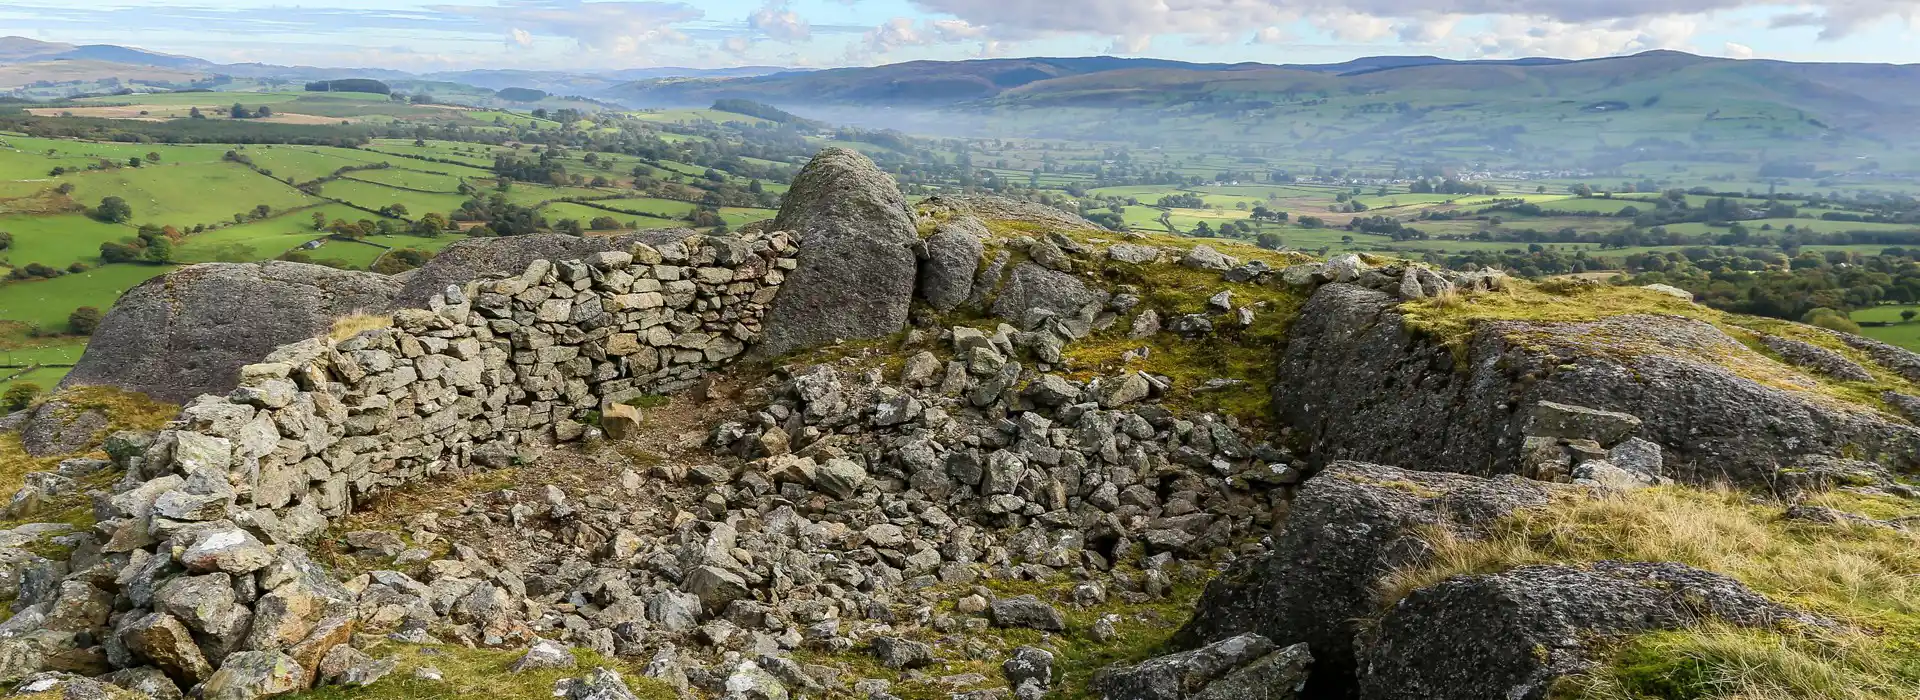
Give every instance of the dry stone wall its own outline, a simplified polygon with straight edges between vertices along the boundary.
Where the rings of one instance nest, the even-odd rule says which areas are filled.
[[[240,385],[227,396],[204,395],[184,406],[180,418],[159,432],[111,435],[105,449],[126,472],[125,482],[97,498],[95,532],[79,537],[70,560],[25,563],[12,619],[0,625],[0,677],[46,669],[94,676],[115,669],[157,669],[181,688],[251,687],[267,676],[313,678],[321,657],[352,635],[355,598],[288,544],[304,539],[372,493],[440,474],[512,463],[523,447],[581,438],[593,412],[640,394],[675,390],[743,354],[760,333],[763,313],[796,262],[792,236],[774,233],[737,238],[695,236],[661,245],[595,253],[582,260],[534,261],[519,275],[450,286],[423,308],[393,313],[390,324],[340,340],[313,339],[285,345],[242,370]]]
[[[760,330],[762,313],[794,264],[792,239],[783,233],[743,238],[695,236],[657,247],[638,244],[629,252],[600,252],[583,260],[535,261],[517,276],[450,286],[423,308],[395,312],[391,327],[366,331],[345,340],[311,339],[283,346],[242,371],[241,386],[227,396],[203,395],[184,407],[180,421],[127,459],[134,473],[150,480],[172,474],[188,480],[207,470],[223,473],[236,507],[302,517],[344,515],[358,498],[442,472],[478,466],[505,466],[527,443],[578,439],[587,429],[586,413],[644,394],[683,388],[715,367],[741,355]],[[137,518],[123,517],[114,527],[110,552],[151,544]]]

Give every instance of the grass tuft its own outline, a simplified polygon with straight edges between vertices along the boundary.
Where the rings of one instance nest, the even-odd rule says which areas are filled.
[[[328,337],[337,342],[349,339],[365,331],[392,327],[392,316],[371,314],[353,314],[336,319],[330,329]]]
[[[1920,697],[1920,573],[1920,534],[1897,529],[1782,520],[1782,504],[1760,501],[1741,491],[1664,487],[1589,499],[1566,498],[1538,511],[1522,512],[1499,522],[1484,539],[1466,539],[1438,529],[1425,533],[1436,554],[1428,565],[1394,572],[1382,582],[1382,600],[1391,601],[1452,576],[1492,573],[1524,565],[1608,560],[1675,561],[1733,577],[1776,600],[1848,623],[1853,631],[1830,633],[1808,630],[1787,633],[1710,627],[1639,635],[1620,643],[1606,667],[1568,683],[1571,690],[1555,697],[1598,698],[1719,698],[1752,700],[1831,698],[1874,700]],[[1825,502],[1829,507],[1849,502],[1836,497]]]

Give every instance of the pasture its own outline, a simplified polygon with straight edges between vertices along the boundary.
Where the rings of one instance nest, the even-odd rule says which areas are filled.
[[[231,223],[235,214],[244,214],[263,204],[277,212],[309,205],[318,202],[287,184],[232,163],[205,163],[182,165],[163,165],[80,173],[64,176],[61,181],[75,185],[71,198],[92,207],[108,196],[120,196],[132,207],[134,224],[170,225],[181,228],[201,224]]]

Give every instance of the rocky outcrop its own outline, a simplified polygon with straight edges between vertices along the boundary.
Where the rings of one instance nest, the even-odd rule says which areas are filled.
[[[224,393],[238,384],[240,367],[256,361],[278,346],[325,334],[337,318],[359,312],[384,313],[399,290],[399,284],[386,276],[290,262],[271,261],[260,263],[212,263],[189,266],[145,282],[126,292],[103,318],[86,351],[60,386],[109,385],[170,402],[183,402],[202,393]]]
[[[994,301],[991,311],[998,317],[1017,321],[1030,309],[1040,308],[1062,318],[1079,318],[1089,323],[1111,297],[1108,292],[1090,285],[1073,274],[1051,270],[1029,261],[1015,265]]]
[[[1104,227],[1075,214],[1041,204],[988,195],[938,195],[922,201],[918,208],[924,212],[961,212],[986,221],[1027,223],[1042,226],[1055,231],[1085,230],[1104,231]]]
[[[1320,287],[1303,309],[1280,359],[1274,397],[1283,421],[1305,437],[1317,462],[1351,459],[1484,475],[1524,473],[1532,408],[1544,401],[1628,414],[1641,423],[1631,434],[1664,447],[1666,474],[1695,484],[1723,480],[1745,485],[1771,484],[1782,463],[1800,454],[1863,455],[1897,469],[1920,466],[1920,428],[1820,393],[1816,381],[1734,340],[1710,324],[1686,317],[1647,314],[1619,316],[1588,323],[1489,321],[1476,324],[1457,358],[1449,346],[1409,328],[1394,296],[1355,285],[1335,283]]]
[[[490,277],[520,274],[535,260],[580,260],[596,253],[627,250],[636,243],[658,246],[680,240],[696,232],[685,229],[648,230],[618,237],[583,237],[558,234],[534,234],[517,236],[470,238],[456,242],[439,252],[428,263],[406,275],[404,285],[395,297],[394,306],[398,308],[424,308],[432,296],[442,293],[449,285],[462,285],[470,281]]]
[[[1455,577],[1416,591],[1393,606],[1364,644],[1357,696],[1366,700],[1481,700],[1487,698],[1547,698],[1557,680],[1594,668],[1605,643],[1636,632],[1693,628],[1709,621],[1757,628],[1786,624],[1798,629],[1833,627],[1833,623],[1777,604],[1731,578],[1670,562],[1601,562],[1579,566],[1556,565],[1524,566],[1496,574]]]
[[[1442,527],[1471,538],[1499,519],[1520,510],[1544,506],[1555,491],[1565,487],[1514,477],[1490,480],[1454,474],[1414,471],[1354,462],[1340,462],[1307,482],[1296,495],[1292,510],[1272,553],[1239,561],[1207,587],[1190,622],[1175,635],[1175,645],[1192,648],[1251,632],[1282,646],[1306,642],[1315,660],[1311,685],[1326,691],[1347,686],[1357,671],[1353,643],[1362,621],[1380,608],[1380,578],[1397,569],[1422,565],[1431,552],[1425,540],[1431,528]]]
[[[876,338],[903,328],[915,289],[918,262],[911,248],[918,240],[914,216],[891,177],[858,152],[837,148],[822,150],[796,177],[771,228],[799,236],[798,267],[773,302],[763,338],[755,350],[756,356],[773,357],[795,350],[847,340]]]
[[[1135,700],[1292,700],[1304,689],[1313,658],[1306,644],[1296,644],[1278,651],[1270,640],[1255,634],[1245,634],[1219,641],[1201,648],[1155,658],[1132,666],[1103,669],[1094,676],[1089,688],[1102,697]]]

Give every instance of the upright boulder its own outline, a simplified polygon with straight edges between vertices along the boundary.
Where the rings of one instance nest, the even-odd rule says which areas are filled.
[[[914,216],[894,181],[865,156],[847,149],[829,148],[819,153],[796,177],[771,228],[795,233],[799,238],[798,266],[785,281],[768,312],[756,356],[773,357],[793,350],[844,340],[874,338],[892,333],[904,326],[915,287],[917,260],[910,247],[918,241]]]
[[[944,312],[959,307],[972,296],[974,279],[984,255],[984,242],[989,232],[977,219],[961,214],[939,224],[926,243],[926,255],[919,267],[919,296],[935,309]]]
[[[189,266],[147,281],[126,292],[104,317],[81,359],[60,386],[108,385],[172,402],[182,402],[204,393],[227,393],[238,384],[240,367],[258,361],[275,347],[324,334],[336,318],[360,312],[385,312],[401,286],[389,276],[271,260],[263,263],[212,263]]]

